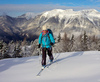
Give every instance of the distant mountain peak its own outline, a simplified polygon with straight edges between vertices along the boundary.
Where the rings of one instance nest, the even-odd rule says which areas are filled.
[[[83,9],[85,10],[81,10],[81,12],[88,13],[95,13],[99,12],[95,9]]]
[[[27,12],[27,13],[20,16],[17,18],[24,18],[28,19],[33,18],[38,15],[37,13],[29,12]]]

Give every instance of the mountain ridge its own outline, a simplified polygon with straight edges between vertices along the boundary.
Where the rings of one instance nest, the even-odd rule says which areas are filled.
[[[44,12],[35,16],[36,17],[33,17],[32,13],[30,17],[30,14],[29,13],[29,18],[27,21],[28,13],[26,16],[25,14],[21,16],[15,18],[8,16],[0,16],[0,30],[7,33],[8,35],[11,34],[11,35],[15,34],[15,37],[17,33],[19,37],[20,35],[23,40],[23,36],[21,35],[25,35],[27,38],[31,38],[32,41],[34,39],[32,39],[35,34],[37,39],[39,37],[37,36],[41,33],[42,29],[42,26],[45,25],[53,31],[54,35],[57,35],[62,32],[66,32],[70,35],[74,34],[77,35],[76,33],[78,33],[79,36],[82,32],[86,31],[88,35],[94,35],[99,36],[100,34],[100,12],[96,11],[98,10],[93,9],[89,9],[77,11],[75,11],[72,9],[68,9],[64,10],[60,9],[55,9],[53,10]],[[31,17],[32,16],[32,19]]]

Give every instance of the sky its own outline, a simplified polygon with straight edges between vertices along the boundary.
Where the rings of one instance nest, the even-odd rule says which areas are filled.
[[[68,9],[72,9],[76,11],[78,10],[89,9],[95,9],[99,11],[100,11],[100,0],[0,0],[0,15],[4,15],[6,14],[10,16],[17,17],[15,16],[19,16],[28,12],[32,12],[36,14],[38,13],[42,13],[42,12],[51,10],[56,9],[65,9],[63,10]]]

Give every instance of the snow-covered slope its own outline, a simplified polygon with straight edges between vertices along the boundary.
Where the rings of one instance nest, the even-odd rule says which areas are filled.
[[[48,68],[45,68],[45,69],[39,77],[36,76],[40,69],[41,69],[41,64],[40,66],[41,61],[41,57],[36,56],[24,58],[17,58],[0,60],[0,82],[100,82],[100,52],[98,51],[87,51],[85,52],[71,52],[61,53],[53,54],[56,59],[54,63]],[[48,57],[47,60],[48,62]]]

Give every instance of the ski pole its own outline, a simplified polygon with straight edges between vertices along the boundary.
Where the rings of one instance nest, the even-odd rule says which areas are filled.
[[[39,48],[37,48],[39,60],[39,64],[41,61],[41,47]],[[38,46],[38,45],[37,44],[37,46]]]

